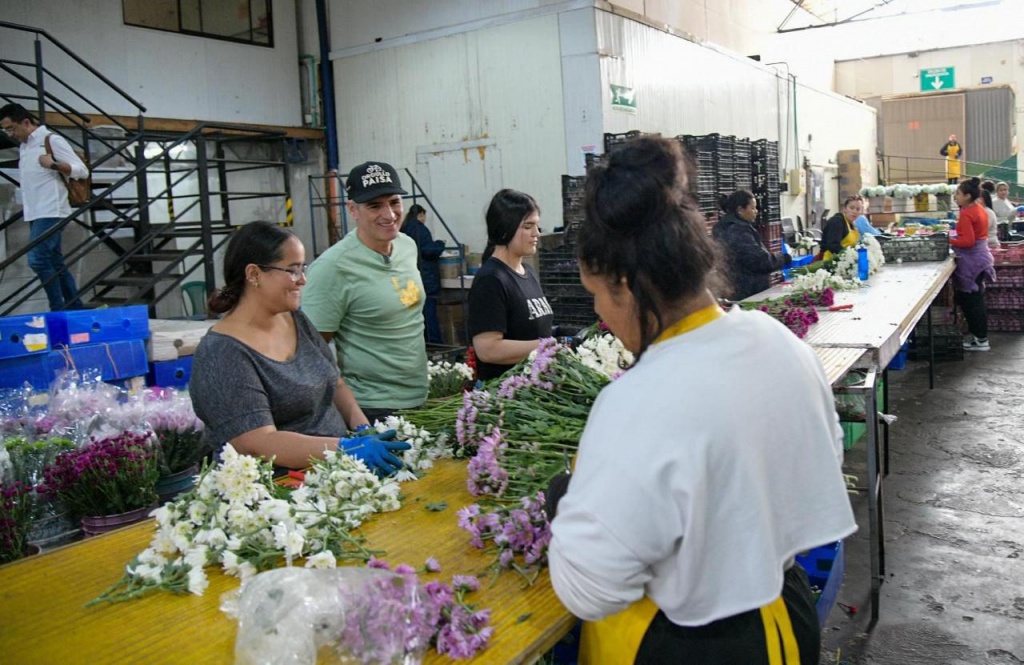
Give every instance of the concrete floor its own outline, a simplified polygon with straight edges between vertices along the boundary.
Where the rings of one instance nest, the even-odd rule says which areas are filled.
[[[863,496],[853,498],[860,530],[848,540],[845,579],[838,601],[858,609],[853,615],[838,606],[833,608],[823,633],[822,664],[907,665],[1024,664],[1024,380],[1024,334],[993,333],[991,352],[966,353],[963,361],[937,362],[935,388],[929,391],[927,362],[909,361],[904,371],[890,371],[890,413],[899,417],[890,430],[890,472],[884,483],[886,567],[878,623],[869,629],[870,614],[867,501]],[[847,453],[848,472],[860,474],[864,483],[864,441]]]

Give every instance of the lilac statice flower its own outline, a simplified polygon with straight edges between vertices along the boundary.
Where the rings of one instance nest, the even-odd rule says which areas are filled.
[[[450,621],[441,627],[437,635],[437,649],[439,653],[447,655],[454,659],[461,659],[470,658],[486,646],[493,633],[493,627],[488,626],[489,618],[489,610],[473,612],[463,606],[457,605],[452,608]]]
[[[476,455],[470,461],[468,465],[467,489],[473,496],[490,495],[496,497],[501,497],[508,486],[509,474],[500,464],[500,458],[505,446],[499,428],[494,428],[490,434],[481,439]]]
[[[436,573],[441,571],[441,566],[438,560],[433,557],[428,557],[425,562],[424,568],[426,572]]]

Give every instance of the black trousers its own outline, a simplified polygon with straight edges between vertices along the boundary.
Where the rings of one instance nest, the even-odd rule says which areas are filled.
[[[752,610],[697,627],[685,627],[674,624],[659,610],[642,641],[635,660],[636,665],[768,665],[765,631],[759,610]],[[818,665],[820,652],[820,634],[815,605],[806,573],[801,566],[794,564],[785,574],[782,593],[799,649],[800,665]]]
[[[957,291],[955,295],[956,301],[964,315],[970,333],[980,339],[988,338],[987,317],[987,310],[984,295],[984,283],[979,275],[978,282],[978,290],[972,293]]]

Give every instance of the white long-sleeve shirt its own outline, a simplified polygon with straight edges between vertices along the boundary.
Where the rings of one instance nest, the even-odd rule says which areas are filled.
[[[43,218],[62,218],[70,214],[71,209],[67,199],[67,190],[61,175],[55,170],[44,168],[39,162],[39,157],[46,154],[45,137],[50,134],[50,145],[55,162],[71,165],[71,178],[76,179],[83,179],[89,174],[86,166],[63,137],[49,131],[44,125],[40,125],[29,136],[27,141],[19,146],[19,166],[24,218],[27,222]]]
[[[830,386],[812,349],[764,313],[735,311],[690,332],[652,346],[631,370],[603,390],[592,409],[581,441],[575,472],[554,520],[549,555],[551,580],[558,597],[574,615],[594,621],[622,610],[646,594],[677,625],[696,626],[766,605],[781,594],[784,566],[800,551],[841,539],[857,529],[841,473],[842,435]]]
[[[1014,221],[1016,218],[1016,206],[1014,206],[1012,202],[1007,199],[1001,199],[997,197],[993,197],[993,209],[999,221]]]

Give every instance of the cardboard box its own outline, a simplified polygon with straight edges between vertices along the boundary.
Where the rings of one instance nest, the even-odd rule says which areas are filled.
[[[448,346],[463,346],[468,344],[464,325],[463,302],[440,302],[437,307],[439,324],[443,343]]]
[[[872,225],[877,228],[886,228],[897,221],[897,215],[891,212],[869,213],[869,219]]]

